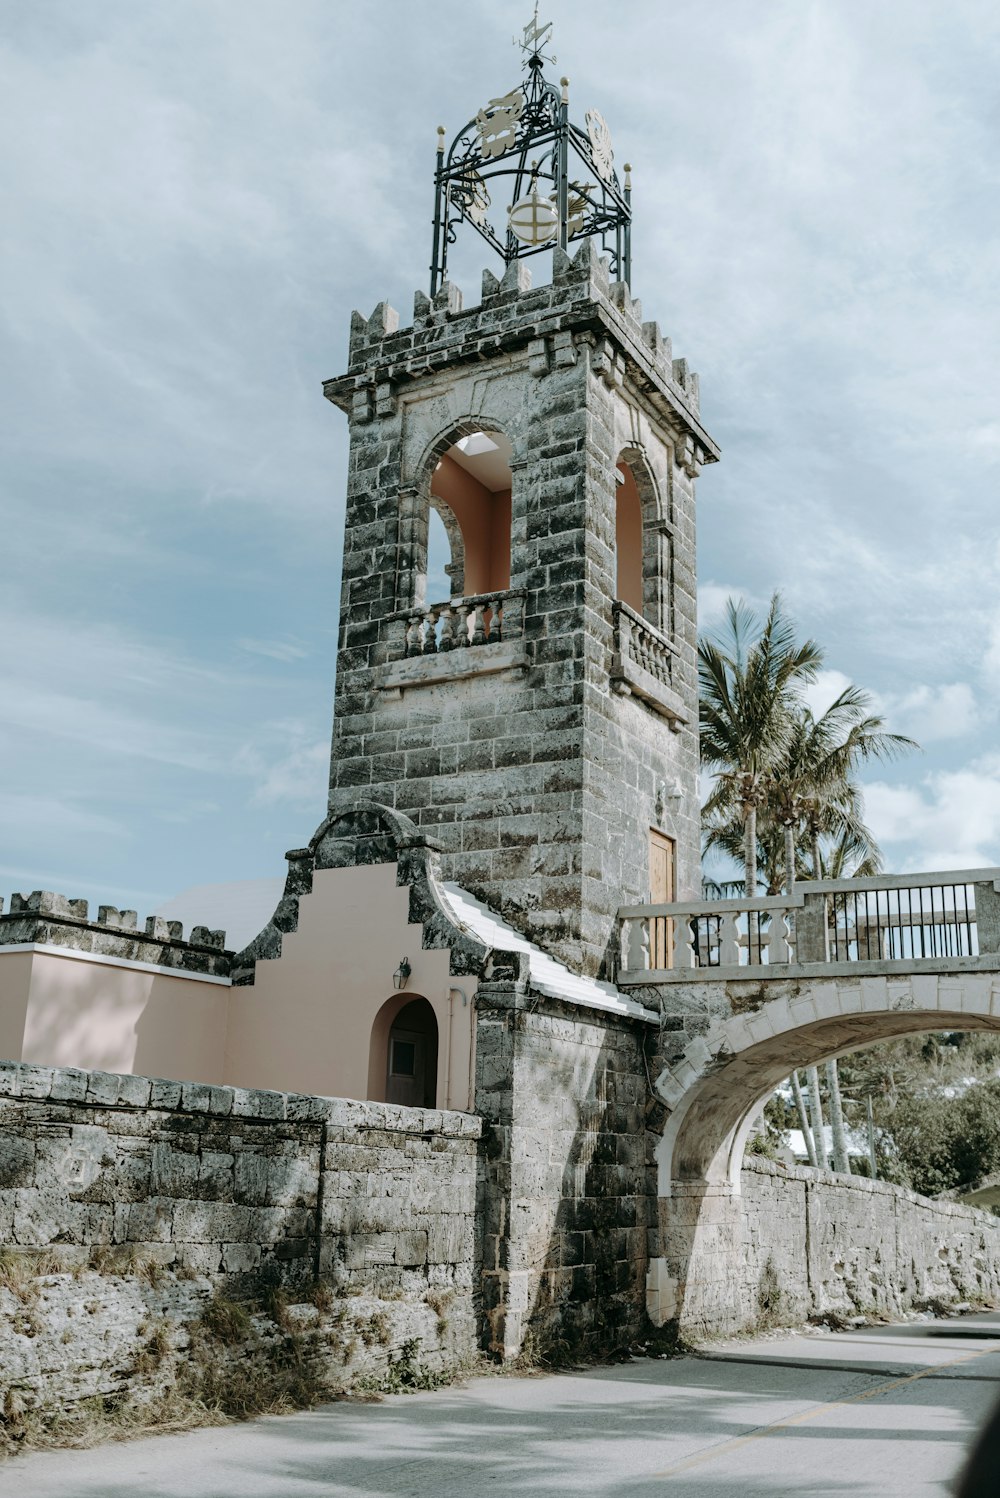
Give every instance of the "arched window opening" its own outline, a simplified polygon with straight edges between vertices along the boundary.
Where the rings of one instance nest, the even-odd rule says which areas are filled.
[[[383,1005],[373,1024],[370,1047],[368,1096],[372,1100],[416,1107],[435,1107],[437,1091],[438,1033],[437,1021],[432,1007],[425,997],[396,995]]]
[[[508,590],[510,586],[511,495],[512,481],[510,462],[512,449],[509,439],[498,431],[476,431],[459,438],[439,460],[431,480],[432,507],[438,510],[451,537],[451,588],[444,596],[469,596]],[[455,538],[448,523],[453,516],[462,545],[461,578],[458,574]],[[429,588],[434,587],[428,561]]]
[[[625,603],[642,616],[644,609],[643,523],[642,503],[632,470],[623,459],[617,465],[616,524],[615,528],[617,569],[616,586],[616,598]]]
[[[432,507],[429,515],[427,565],[427,593],[431,599],[446,599],[454,591],[461,592],[461,586],[454,588],[454,559],[452,545],[441,516],[436,508]]]

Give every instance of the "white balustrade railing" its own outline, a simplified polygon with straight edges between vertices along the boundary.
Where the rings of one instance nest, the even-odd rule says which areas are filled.
[[[718,901],[625,908],[620,913],[622,924],[622,963],[630,971],[671,970],[716,967],[778,966],[795,961],[794,903],[782,897],[743,901]]]
[[[499,592],[457,598],[412,609],[405,614],[405,654],[408,658],[470,648],[521,638],[523,631],[524,590],[507,590]]]
[[[620,911],[622,976],[663,972],[720,971],[843,963],[926,962],[944,959],[963,959],[1000,951],[1000,868],[937,873],[801,883],[789,895],[623,907]]]

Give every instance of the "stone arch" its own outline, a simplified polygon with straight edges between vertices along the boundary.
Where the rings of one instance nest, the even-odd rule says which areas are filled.
[[[716,1025],[689,1044],[681,1058],[664,1069],[656,1079],[656,1090],[670,1111],[657,1151],[659,1195],[667,1198],[687,1185],[738,1194],[745,1145],[759,1102],[792,1071],[867,1045],[923,1031],[1000,1029],[1000,973],[957,972],[896,977],[867,977],[856,980],[818,979],[807,985],[786,985],[790,990]]]
[[[656,628],[667,634],[673,631],[672,552],[669,519],[665,511],[665,502],[644,451],[640,446],[627,445],[619,452],[615,466],[622,480],[616,486],[616,554],[617,568],[616,597],[626,602]]]
[[[512,564],[511,531],[516,467],[514,442],[501,423],[484,414],[453,419],[428,442],[413,468],[413,481],[400,490],[398,602],[402,608],[438,601],[426,599],[429,513],[433,509],[442,520],[452,553],[448,568],[451,597],[509,589]],[[442,465],[450,464],[455,447],[482,434],[499,437],[509,455],[505,460],[510,476],[510,486],[500,492],[500,514],[476,518],[473,494],[462,495],[460,504],[439,476]],[[464,478],[472,486],[477,482],[471,473]],[[453,483],[461,474],[450,473]]]
[[[439,516],[445,531],[450,549],[450,562],[444,567],[449,579],[451,597],[460,597],[464,591],[465,563],[465,546],[463,534],[454,511],[446,501],[431,493],[428,506]]]

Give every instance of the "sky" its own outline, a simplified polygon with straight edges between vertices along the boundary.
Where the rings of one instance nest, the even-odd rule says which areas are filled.
[[[342,0],[0,0],[0,183],[6,208],[0,239],[0,374],[4,414],[0,620],[0,892],[44,888],[147,911],[189,885],[277,875],[323,817],[329,751],[347,443],[345,418],[321,397],[321,381],[345,368],[350,312],[388,298],[408,322],[415,288],[426,288],[436,125],[455,133],[484,103],[520,81],[513,35],[530,18],[528,0],[389,0],[350,7]],[[816,700],[850,679],[870,689],[892,728],[920,740],[922,753],[866,777],[866,813],[895,871],[1000,864],[1000,587],[998,350],[1000,346],[1000,9],[990,0],[704,0],[697,7],[674,0],[551,0],[557,70],[571,77],[571,114],[596,106],[610,123],[617,161],[634,165],[633,291],[702,378],[702,416],[724,455],[699,481],[700,618],[710,628],[731,593],[762,604],[778,587],[800,630],[825,646],[827,666]],[[466,235],[455,248],[451,276],[474,301],[489,249]]]

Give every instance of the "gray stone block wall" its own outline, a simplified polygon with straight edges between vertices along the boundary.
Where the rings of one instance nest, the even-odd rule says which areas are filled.
[[[518,266],[501,284],[487,277],[481,306],[463,311],[452,287],[431,304],[419,296],[413,325],[405,329],[383,303],[369,320],[354,318],[349,373],[324,389],[352,418],[330,804],[338,812],[367,797],[402,810],[441,842],[444,873],[483,899],[525,933],[578,970],[609,972],[618,903],[648,896],[648,829],[657,826],[677,839],[680,889],[690,894],[698,885],[693,476],[717,451],[699,422],[696,382],[621,286],[609,286],[606,268],[587,241],[572,262],[558,251],[552,285],[529,291]],[[513,442],[512,588],[524,590],[521,661],[498,672],[396,691],[379,690],[379,671],[404,653],[405,611],[422,603],[430,477],[436,460],[465,431],[500,428]],[[646,581],[649,612],[674,644],[672,688],[688,719],[678,733],[642,699],[613,691],[616,459],[624,451],[646,471],[657,565]],[[678,782],[683,795],[657,812],[657,792]]]
[[[741,1251],[732,1257],[731,1272],[738,1280],[747,1326],[760,1316],[788,1325],[812,1316],[870,1314],[894,1316],[927,1302],[1000,1301],[1000,1220],[987,1213],[953,1203],[933,1201],[890,1183],[749,1159],[743,1169],[741,1207],[743,1227]]]
[[[302,1301],[317,1281],[357,1321],[360,1301],[379,1302],[379,1324],[391,1327],[371,1357],[362,1357],[341,1337],[328,1357],[353,1359],[351,1376],[369,1371],[418,1325],[425,1330],[431,1366],[453,1365],[473,1356],[477,1347],[475,1219],[480,1120],[465,1114],[6,1063],[0,1069],[0,1263],[41,1264],[44,1293],[30,1300],[31,1317],[0,1276],[0,1361],[40,1397],[83,1397],[120,1384],[128,1369],[121,1339],[143,1319],[166,1320],[179,1349],[208,1298],[219,1294],[253,1305],[276,1286],[291,1302]],[[84,1378],[75,1363],[103,1339],[107,1345]],[[47,1339],[64,1350],[50,1367],[41,1354]],[[94,1309],[66,1326],[73,1299]],[[266,1357],[270,1334],[259,1328],[254,1356]],[[125,1331],[104,1335],[120,1314]],[[61,1272],[55,1273],[44,1251],[57,1254]],[[341,1377],[331,1364],[327,1384]]]
[[[645,1279],[650,1231],[656,1220],[655,1175],[647,1163],[646,1087],[641,1027],[608,1015],[578,1013],[556,1002],[525,994],[514,999],[481,983],[478,997],[477,1108],[484,1116],[484,1184],[481,1205],[483,1300],[487,1345],[496,1354],[510,1358],[525,1349],[551,1357],[587,1354],[604,1355],[638,1338],[645,1329]]]

